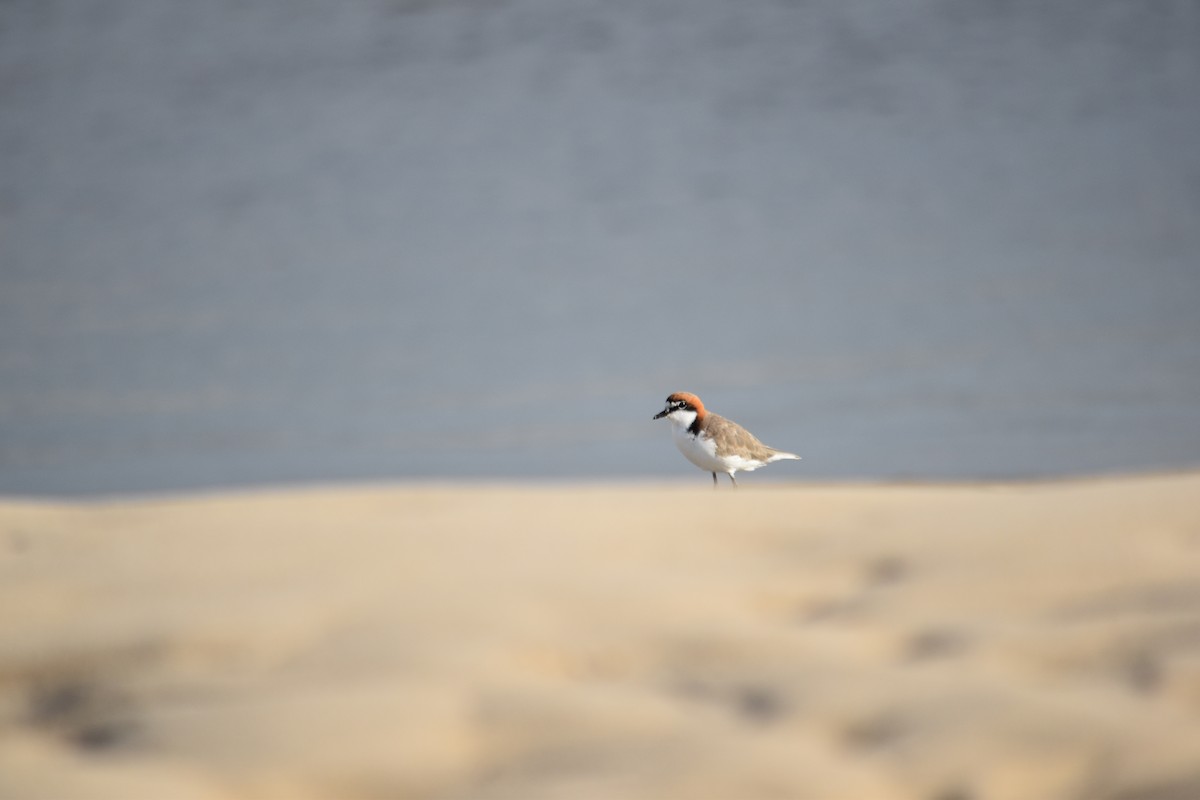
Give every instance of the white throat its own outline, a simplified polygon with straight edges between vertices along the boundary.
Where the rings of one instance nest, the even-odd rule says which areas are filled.
[[[667,417],[674,425],[681,429],[686,431],[694,422],[697,416],[697,412],[689,409],[678,409],[668,414]]]

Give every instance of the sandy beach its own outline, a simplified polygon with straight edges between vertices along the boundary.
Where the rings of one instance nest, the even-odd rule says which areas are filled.
[[[394,485],[263,491],[162,499],[73,502],[0,501],[0,797],[28,800],[74,798],[383,798],[673,800],[782,798],[912,800],[1187,800],[1200,796],[1200,473],[1029,484],[973,486],[755,485],[714,493],[704,475],[687,484],[586,486]]]

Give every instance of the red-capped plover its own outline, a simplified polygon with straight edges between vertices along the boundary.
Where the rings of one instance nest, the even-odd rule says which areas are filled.
[[[689,392],[675,392],[668,397],[664,409],[654,416],[655,420],[666,417],[671,421],[675,445],[686,458],[701,469],[712,473],[715,489],[718,472],[728,474],[734,486],[738,486],[733,474],[738,471],[752,471],[777,460],[800,459],[798,455],[768,447],[739,425],[714,413],[707,411],[699,397]]]

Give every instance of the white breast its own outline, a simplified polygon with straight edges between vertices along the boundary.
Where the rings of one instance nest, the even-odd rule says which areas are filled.
[[[696,437],[689,433],[686,427],[679,425],[673,425],[673,439],[680,452],[690,461],[698,467],[708,472],[726,472],[728,468],[724,461],[716,457],[716,444],[711,438],[701,435]]]

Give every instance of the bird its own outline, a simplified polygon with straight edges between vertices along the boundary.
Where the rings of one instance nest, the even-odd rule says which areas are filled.
[[[734,475],[738,471],[752,471],[778,460],[799,460],[801,456],[766,446],[748,431],[736,423],[707,410],[698,396],[689,392],[675,392],[667,397],[665,407],[653,419],[668,418],[672,424],[673,438],[677,447],[686,458],[701,469],[712,473],[714,488],[718,485],[717,472],[728,474],[734,487],[738,485]]]

